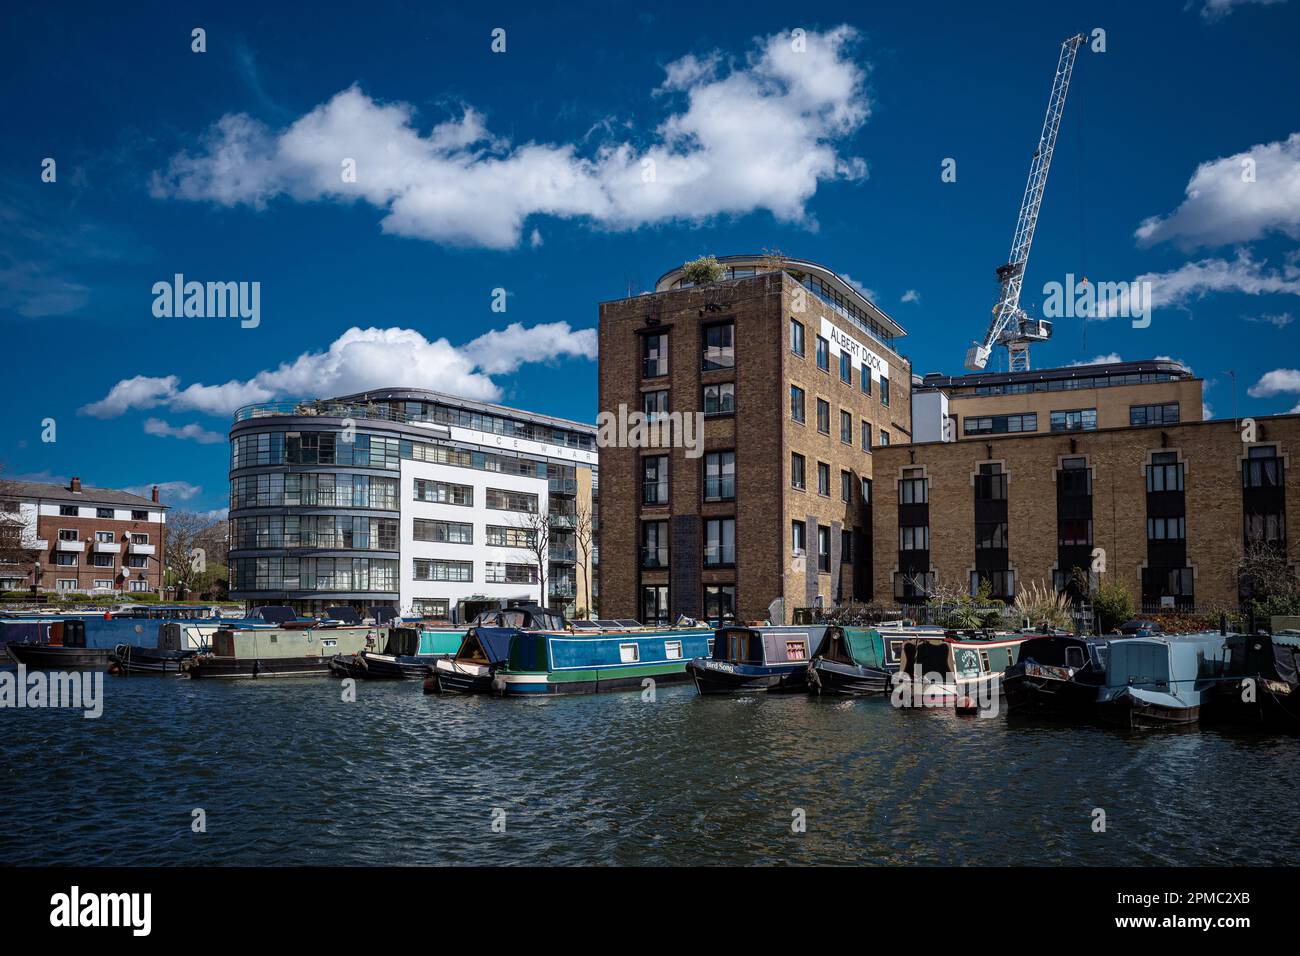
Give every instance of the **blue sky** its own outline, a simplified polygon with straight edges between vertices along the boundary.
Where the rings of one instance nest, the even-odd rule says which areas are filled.
[[[132,488],[162,482],[173,506],[206,510],[225,504],[229,413],[244,402],[389,384],[439,388],[587,421],[596,414],[596,303],[650,287],[660,273],[693,256],[773,249],[824,263],[858,282],[911,333],[900,346],[918,371],[959,372],[965,348],[985,330],[1062,38],[1103,27],[1106,52],[1080,51],[1025,288],[1024,305],[1040,313],[1043,284],[1073,273],[1098,281],[1150,280],[1155,296],[1152,322],[1058,320],[1054,339],[1034,352],[1036,366],[1166,355],[1184,360],[1207,381],[1206,400],[1217,417],[1239,414],[1285,413],[1300,402],[1300,116],[1300,2],[999,3],[860,4],[752,3],[484,5],[457,12],[417,3],[317,4],[310,13],[255,4],[35,5],[4,12],[0,210],[0,324],[14,354],[0,444],[4,474]],[[260,324],[250,329],[231,318],[155,317],[153,285],[179,272],[191,280],[260,282]],[[206,30],[206,53],[192,52],[192,28]],[[943,159],[956,159],[956,182],[940,181]],[[356,159],[356,182],[343,182],[342,160]],[[505,29],[505,53],[491,51],[493,29]],[[505,313],[491,309],[496,288],[507,289]],[[55,182],[41,181],[44,158],[55,159]],[[793,29],[806,31],[802,56],[791,47]],[[56,441],[41,441],[45,420],[54,419]]]

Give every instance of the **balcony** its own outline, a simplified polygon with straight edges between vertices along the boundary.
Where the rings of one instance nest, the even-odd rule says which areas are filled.
[[[551,494],[565,496],[575,496],[577,493],[577,481],[573,479],[550,478],[549,481],[549,490]]]
[[[156,551],[154,544],[146,544],[131,542],[128,546],[128,553],[135,555],[154,555]]]
[[[549,550],[549,560],[552,562],[571,563],[575,563],[577,559],[577,555],[576,548],[568,547],[551,547]]]
[[[111,542],[96,540],[93,547],[94,553],[109,554],[119,554],[121,550],[121,544],[115,541]]]
[[[55,549],[58,551],[81,553],[85,551],[85,542],[77,540],[68,540],[60,539],[56,541]]]
[[[564,528],[571,529],[576,527],[576,519],[574,515],[554,512],[548,513],[548,521],[551,528]]]

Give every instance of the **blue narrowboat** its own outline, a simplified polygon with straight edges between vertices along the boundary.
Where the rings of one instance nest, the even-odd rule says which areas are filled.
[[[766,627],[725,626],[716,630],[711,655],[694,658],[686,664],[687,670],[701,695],[764,692],[805,692],[808,687],[808,671],[814,652],[820,645],[827,629],[826,625]]]
[[[1139,637],[1114,640],[1109,643],[1106,654],[1106,676],[1097,701],[1098,716],[1108,723],[1132,729],[1168,727],[1195,724],[1199,721],[1202,702],[1224,678],[1229,652],[1226,637],[1217,633]]]

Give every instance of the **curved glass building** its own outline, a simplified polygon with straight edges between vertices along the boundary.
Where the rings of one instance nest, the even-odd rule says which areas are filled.
[[[570,612],[590,607],[595,587],[589,532],[596,460],[594,427],[425,390],[392,388],[321,400],[250,405],[237,411],[230,435],[230,591],[251,606],[286,603],[308,614],[331,606],[382,607],[467,620],[484,608],[525,600],[546,603]]]

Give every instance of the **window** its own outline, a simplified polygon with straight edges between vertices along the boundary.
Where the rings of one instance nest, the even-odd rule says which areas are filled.
[[[852,377],[851,368],[851,358],[848,352],[842,351],[840,357],[840,377],[842,382],[851,385]]]
[[[840,439],[842,443],[851,445],[853,440],[852,416],[850,412],[842,410],[840,414]]]
[[[147,545],[149,542],[149,535],[144,533],[130,533],[130,543],[136,545]]]
[[[668,587],[664,585],[642,586],[641,591],[641,622],[648,626],[662,626],[669,623],[668,596]]]
[[[830,468],[828,464],[823,462],[817,462],[817,480],[818,494],[824,496],[829,497],[830,491]]]
[[[1270,512],[1268,513],[1247,513],[1244,518],[1246,539],[1250,542],[1282,546],[1285,544],[1285,515],[1280,512]]]
[[[77,579],[57,579],[57,590],[75,590],[78,585]]]
[[[852,547],[853,531],[846,529],[841,531],[841,562],[845,564],[852,564]]]
[[[872,479],[868,478],[861,478],[861,499],[863,505],[870,505],[872,501],[871,493],[872,489]]]
[[[705,416],[715,416],[733,414],[735,410],[735,384],[730,382],[703,386],[703,409]]]
[[[871,436],[872,426],[870,422],[864,419],[860,422],[861,447],[863,451],[871,451],[872,445]]]
[[[463,506],[473,506],[473,486],[420,479],[416,479],[413,488],[413,498],[418,501]],[[320,502],[320,498],[313,494],[311,500],[303,500],[301,504],[333,503],[328,501]],[[305,477],[322,477],[320,476],[301,476]]]
[[[890,435],[888,431],[884,429],[880,429],[880,445],[883,447],[890,445]]]
[[[649,505],[660,505],[668,503],[668,455],[657,455],[644,457],[642,461],[643,470],[642,503]]]
[[[792,521],[792,554],[797,555],[805,554],[806,549],[806,525],[800,521]]]
[[[802,490],[806,489],[805,460],[803,456],[796,453],[792,453],[791,458],[791,481],[792,487]]]
[[[488,562],[485,566],[485,583],[494,584],[537,584],[539,579],[537,566],[528,564]]]
[[[97,553],[92,556],[92,566],[100,568],[110,568],[114,566],[115,562],[115,557],[111,554],[103,554]]]
[[[709,501],[720,501],[735,500],[735,453],[730,451],[706,453],[704,460],[704,500]]]
[[[703,354],[702,371],[708,371],[734,367],[735,362],[734,341],[734,323],[729,322],[706,326],[702,331]]]
[[[852,490],[853,486],[852,473],[846,470],[841,470],[841,498],[844,503],[852,503]]]
[[[623,663],[634,663],[639,662],[640,658],[639,653],[639,645],[635,643],[620,643],[619,648],[620,661]]]
[[[709,585],[704,588],[704,611],[706,619],[713,625],[718,626],[735,622],[736,590],[735,585]]]
[[[817,336],[816,341],[816,362],[819,369],[823,371],[829,372],[829,344],[827,340],[821,336]]]
[[[148,559],[148,555],[128,555],[126,559],[126,567],[133,569],[143,569],[147,567]]]
[[[656,333],[642,336],[642,378],[653,378],[667,375],[669,371],[668,352],[668,333]]]
[[[1023,414],[975,417],[967,417],[963,423],[963,432],[967,435],[977,435],[1028,432],[1037,431],[1036,413],[1021,413]]]
[[[923,470],[915,467],[903,470],[903,476],[899,483],[899,504],[922,504],[928,502],[928,494],[927,479],[923,477]]]
[[[790,413],[792,420],[801,423],[806,423],[805,402],[805,393],[803,389],[794,385],[790,385]]]
[[[890,398],[889,379],[882,375],[880,378],[880,400],[882,405],[887,406],[890,404]]]
[[[102,519],[112,519],[114,516],[114,509],[110,508],[96,508],[96,517]]]
[[[665,657],[670,660],[682,658],[682,641],[665,641]]]
[[[920,526],[900,526],[899,550],[904,551],[925,551],[929,549],[929,532],[927,524]]]
[[[1147,517],[1147,533],[1149,541],[1176,541],[1185,539],[1185,517],[1180,516],[1176,517]]]
[[[435,581],[464,583],[473,581],[473,563],[469,561],[462,561],[439,559],[424,559],[416,558],[413,562],[413,579],[423,581]],[[322,585],[320,589],[325,590],[333,588]],[[316,575],[319,579],[319,570]]]
[[[1277,454],[1277,446],[1254,446],[1249,449],[1247,460],[1242,463],[1242,480],[1243,488],[1278,488],[1284,486],[1284,472],[1283,461]]]
[[[1184,491],[1183,466],[1178,460],[1177,452],[1155,453],[1151,456],[1151,464],[1147,466],[1147,492],[1180,492]]]
[[[113,583],[112,579],[95,579],[93,585],[96,588],[101,588],[110,589],[113,587]]]
[[[1086,464],[1086,458],[1069,458],[1062,461],[1061,468],[1057,473],[1057,477],[1059,492],[1062,496],[1075,497],[1086,497],[1092,495],[1091,473]]]
[[[1051,411],[1051,432],[1088,431],[1097,430],[1096,408],[1085,409],[1058,411]]]
[[[995,463],[980,464],[978,473],[975,477],[975,500],[992,501],[1007,500],[1007,475],[1003,473],[1001,464]]]
[[[706,519],[705,524],[705,541],[704,562],[705,566],[729,566],[735,564],[735,518],[723,518],[721,519]]]
[[[660,420],[661,416],[666,415],[669,409],[669,390],[663,389],[642,393],[643,401],[643,410],[649,423],[654,423]]]
[[[1015,572],[1010,570],[996,570],[992,571],[971,571],[971,586],[970,595],[975,596],[979,593],[981,582],[986,580],[989,584],[991,597],[1006,601],[1014,600],[1015,590]]]
[[[73,529],[58,529],[58,540],[63,541],[79,541],[79,534],[77,530]]]
[[[473,545],[473,525],[469,523],[430,520],[415,518],[413,524],[413,537],[415,541],[462,544]]]
[[[449,599],[418,599],[413,600],[413,609],[415,613],[423,617],[444,618],[449,616]]]
[[[95,534],[95,541],[103,543],[114,543],[116,540],[116,536],[114,532],[110,531],[97,531]]]
[[[998,549],[1008,548],[1007,537],[1007,522],[975,522],[975,546],[977,550]]]
[[[74,505],[59,505],[59,516],[66,516],[77,517],[79,512],[78,506]]]
[[[828,573],[830,570],[830,528],[823,526],[818,526],[817,534],[818,536],[818,568],[820,572]]]
[[[1191,604],[1194,597],[1194,570],[1189,567],[1173,568],[1143,568],[1143,601],[1150,603],[1163,603],[1160,599],[1168,597],[1173,598],[1175,604]]]
[[[666,568],[669,562],[668,531],[668,522],[663,520],[643,522],[642,529],[641,567],[649,569]]]
[[[486,488],[485,503],[487,509],[536,514],[539,509],[539,496],[535,494],[504,489]]]
[[[537,532],[533,529],[517,528],[489,525],[486,528],[486,544],[490,546],[531,549],[535,546]],[[472,527],[467,525],[471,532],[470,539],[461,543],[472,543]]]
[[[55,552],[55,562],[56,566],[75,567],[78,563],[76,552],[61,552]]]
[[[869,366],[863,363],[860,376],[860,387],[863,394],[870,395],[872,378]]]
[[[792,318],[790,324],[791,351],[800,356],[805,356],[804,333],[804,327],[802,323]]]
[[[1083,518],[1063,518],[1058,521],[1058,546],[1063,547],[1092,546],[1092,520]]]
[[[1178,403],[1168,403],[1164,404],[1130,406],[1130,425],[1138,426],[1179,423],[1180,418],[1180,408]]]
[[[830,435],[830,407],[827,401],[819,398],[816,403],[817,417],[817,430],[821,433]]]

